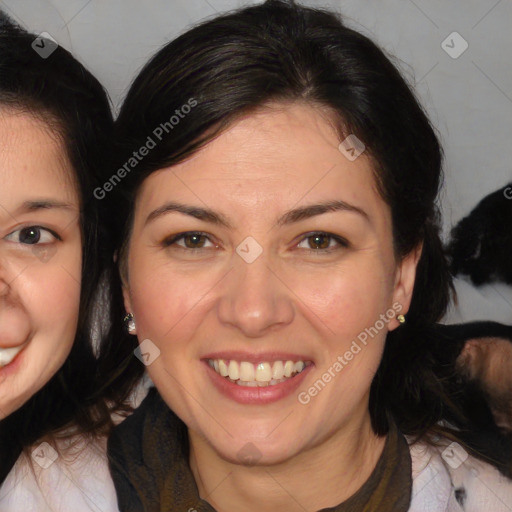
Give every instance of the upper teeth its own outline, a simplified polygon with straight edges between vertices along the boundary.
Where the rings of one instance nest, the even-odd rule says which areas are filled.
[[[20,346],[11,348],[0,348],[0,367],[6,366],[6,365],[10,363],[19,352],[23,349],[24,345]]]
[[[307,364],[303,361],[299,361],[295,362],[291,360],[268,362],[262,362],[255,364],[244,361],[239,362],[234,360],[227,361],[223,359],[209,359],[208,363],[217,373],[224,377],[229,377],[229,379],[238,383],[248,383],[255,386],[262,385],[276,384],[293,375],[302,371]]]

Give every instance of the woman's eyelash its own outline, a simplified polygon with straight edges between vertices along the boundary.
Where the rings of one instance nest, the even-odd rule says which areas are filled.
[[[332,234],[327,232],[317,231],[319,232],[312,232],[305,234],[297,245],[298,246],[305,241],[307,241],[316,237],[319,241],[321,246],[323,239],[327,239],[329,242],[328,246],[324,248],[320,247],[316,248],[309,247],[305,249],[315,252],[331,252],[340,248],[340,247],[345,248],[349,247],[349,242],[345,239],[337,235]],[[333,239],[338,245],[338,247],[329,247],[330,243]]]
[[[198,231],[192,231],[188,232],[182,232],[167,238],[163,240],[162,245],[165,247],[169,247],[173,245],[177,245],[177,242],[183,239],[184,240],[188,237],[196,237],[197,241],[203,242],[207,240],[216,246],[211,240],[209,235],[206,233]],[[178,245],[179,248],[186,250],[192,250],[201,249],[204,247],[183,247]]]
[[[16,243],[20,243],[24,245],[36,245],[40,243],[42,238],[44,243],[50,243],[55,240],[62,241],[62,238],[54,231],[45,227],[37,225],[31,225],[29,226],[22,227],[8,234],[5,239]],[[45,234],[50,234],[53,240],[45,240]],[[18,240],[15,240],[15,235],[18,234]]]
[[[169,247],[174,245],[182,249],[191,251],[205,248],[204,245],[208,241],[216,247],[218,246],[210,237],[207,233],[198,231],[191,231],[176,234],[163,240],[162,245],[165,247]],[[327,232],[318,231],[305,234],[300,241],[296,245],[296,247],[305,241],[312,239],[317,238],[317,244],[322,245],[326,240],[329,242],[327,247],[319,247],[315,248],[311,247],[307,248],[313,252],[331,252],[341,247],[349,247],[348,241],[341,237]],[[184,247],[176,243],[182,240],[185,241],[185,245],[187,245],[186,239],[192,240],[192,243],[202,244],[200,247]],[[331,241],[335,241],[338,245],[338,247],[330,247]]]

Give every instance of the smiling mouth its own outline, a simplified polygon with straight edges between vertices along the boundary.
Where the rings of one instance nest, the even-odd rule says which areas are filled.
[[[23,349],[25,345],[21,345],[21,346],[10,348],[0,348],[0,368],[1,368],[11,363],[18,353]]]
[[[207,361],[210,367],[218,374],[228,380],[240,386],[255,387],[263,387],[276,385],[286,381],[294,377],[303,371],[306,367],[311,365],[312,361],[305,361],[279,360],[271,362],[262,362],[255,364],[244,361],[217,359],[208,359]]]

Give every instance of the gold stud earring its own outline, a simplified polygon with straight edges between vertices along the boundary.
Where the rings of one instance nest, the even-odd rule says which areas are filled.
[[[406,321],[405,316],[401,314],[397,316],[397,319],[400,324],[404,324]]]

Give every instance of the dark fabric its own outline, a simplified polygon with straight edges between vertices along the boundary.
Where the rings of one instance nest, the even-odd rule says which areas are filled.
[[[153,387],[138,409],[114,430],[108,442],[108,452],[110,468],[116,489],[120,512],[154,512],[187,511],[194,508],[197,512],[214,512],[213,507],[199,497],[197,487],[188,463],[188,439],[186,427],[167,406],[156,391]],[[412,485],[411,457],[405,437],[392,424],[381,456],[371,476],[353,496],[338,506],[322,510],[334,512],[404,512],[409,509]]]
[[[1,449],[0,468],[0,486],[2,485],[22,452],[22,444],[18,441],[18,437],[15,432],[16,420],[15,421],[16,412],[10,416],[0,421],[0,445]]]

